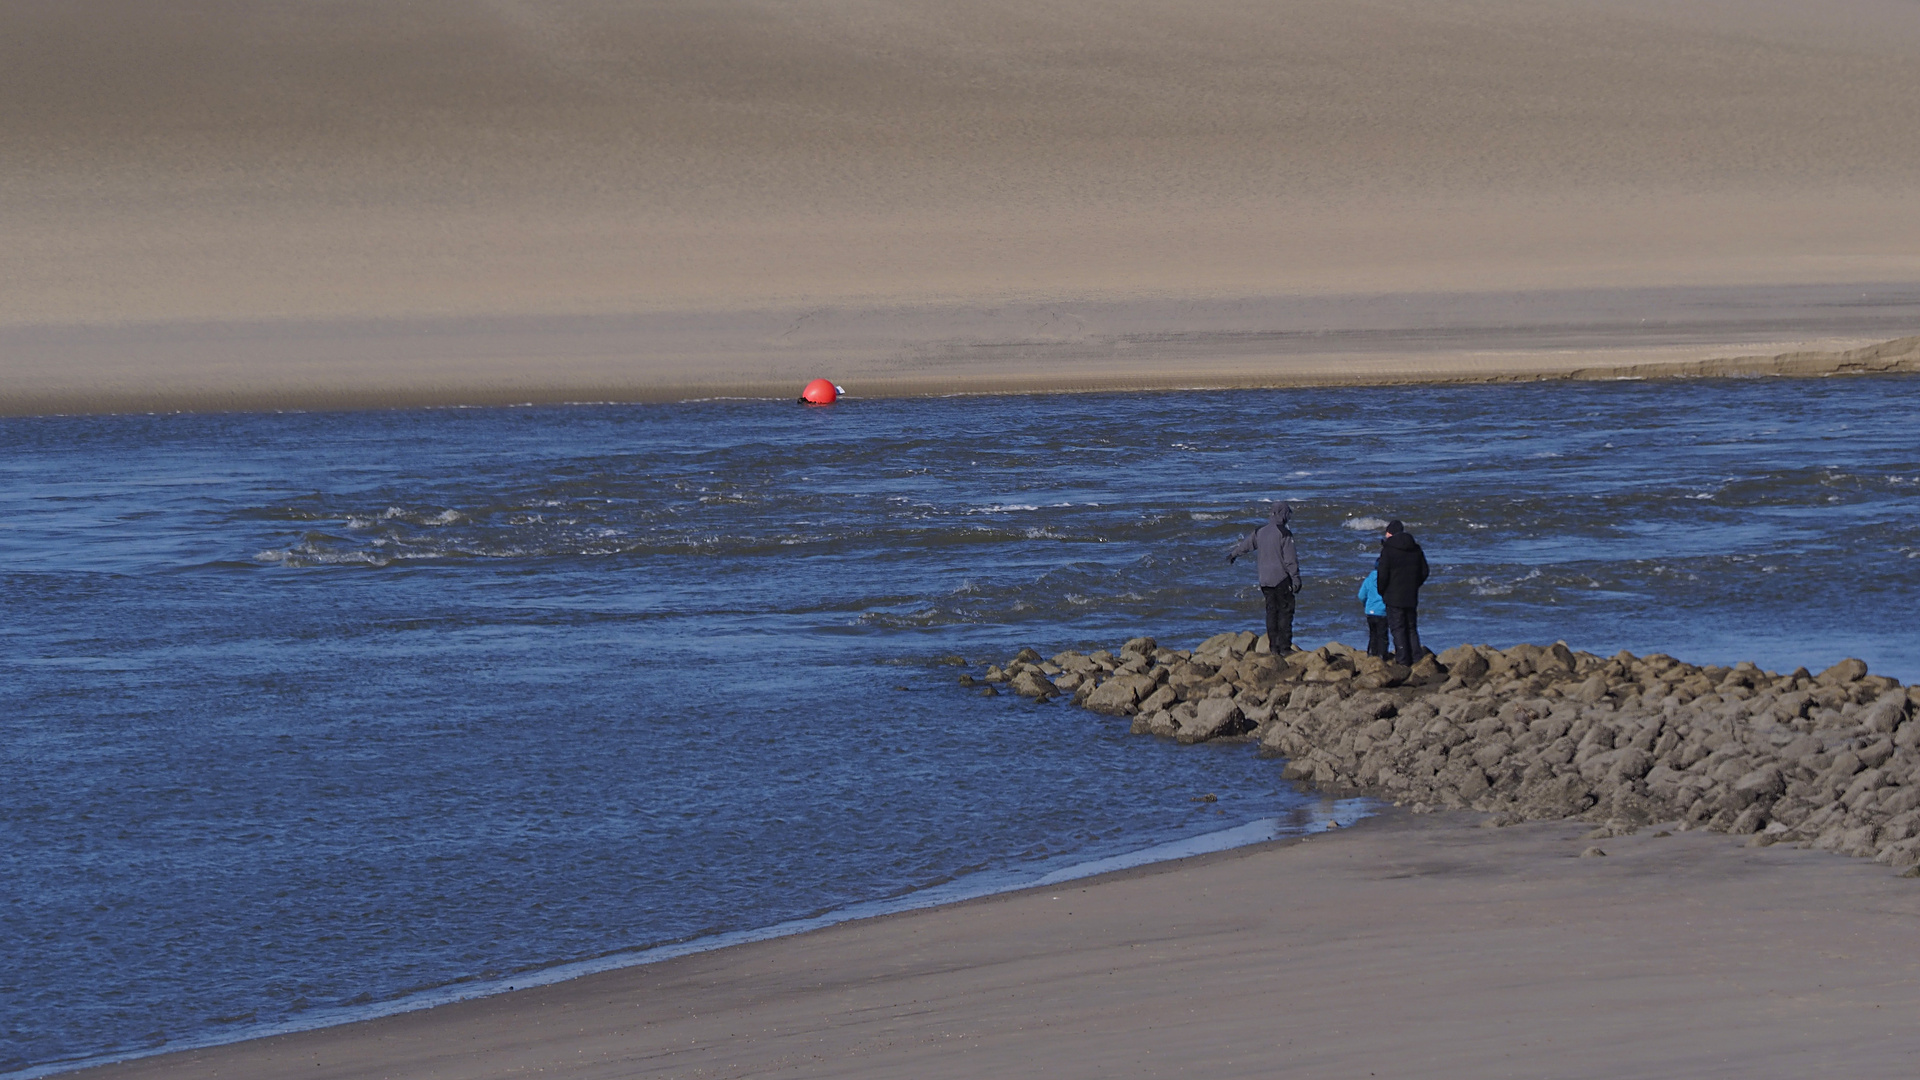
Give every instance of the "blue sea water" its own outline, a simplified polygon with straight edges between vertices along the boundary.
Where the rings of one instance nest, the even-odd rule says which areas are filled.
[[[1546,641],[1789,670],[1858,655],[1883,674],[1920,679],[1920,380],[1883,378],[1364,389],[860,401],[812,410],[775,402],[0,420],[0,1065],[2,1073],[306,1023],[634,957],[651,947],[1039,879],[1160,845],[1267,836],[1352,810],[1292,787],[1247,744],[1174,747],[1080,710],[963,690],[949,661],[1112,645],[1141,632],[1182,647],[1218,630],[1259,628],[1252,570],[1222,556],[1274,496],[1292,499],[1304,573],[1299,640],[1365,639],[1355,592],[1386,518],[1404,518],[1436,567],[1421,613],[1427,643]]]

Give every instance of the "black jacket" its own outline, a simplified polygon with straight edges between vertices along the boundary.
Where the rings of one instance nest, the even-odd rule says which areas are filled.
[[[1418,608],[1418,589],[1429,577],[1429,568],[1424,553],[1411,534],[1402,532],[1383,539],[1377,579],[1377,587],[1385,603],[1391,607]]]

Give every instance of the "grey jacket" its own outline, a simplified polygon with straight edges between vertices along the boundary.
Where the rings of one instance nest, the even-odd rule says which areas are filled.
[[[1259,583],[1264,587],[1275,587],[1285,583],[1293,593],[1298,593],[1302,586],[1292,533],[1287,527],[1291,512],[1289,504],[1275,501],[1269,509],[1269,522],[1241,539],[1229,555],[1229,563],[1250,552],[1256,554]]]

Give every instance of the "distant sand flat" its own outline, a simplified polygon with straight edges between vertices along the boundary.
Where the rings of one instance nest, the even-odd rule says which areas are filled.
[[[1851,346],[1920,332],[1914,311],[1792,324],[1766,298],[1855,286],[1910,298],[1920,283],[1920,20],[1903,0],[1711,0],[1681,6],[1644,0],[1504,0],[911,3],[850,0],[255,2],[194,7],[129,0],[66,0],[0,6],[0,406],[9,411],[551,400],[586,392],[624,400],[777,385],[820,370],[889,387],[975,387],[972,344],[1013,357],[1032,309],[1072,304],[1069,316],[1189,344],[1146,366],[1165,386],[1238,377],[1251,352],[1234,335],[1345,332],[1356,322],[1289,316],[1359,297],[1435,298],[1432,327],[1399,326],[1380,363],[1431,364],[1460,325],[1538,329],[1494,344],[1522,365],[1581,327],[1565,296],[1607,296],[1613,337],[1584,344],[1588,368],[1685,345],[1719,355]],[[797,353],[769,324],[823,311],[868,345],[840,368]],[[1034,385],[1138,385],[1123,363],[1090,367],[1053,347],[1011,366]],[[1643,317],[1659,323],[1699,289],[1717,296],[1719,339],[1627,334]],[[255,343],[200,362],[177,346],[193,337]],[[1032,329],[1048,344],[1076,333],[1069,320]],[[1016,325],[984,325],[974,314],[1017,308]],[[1253,326],[1231,308],[1242,300],[1274,316]],[[1504,297],[1514,318],[1487,321]]]

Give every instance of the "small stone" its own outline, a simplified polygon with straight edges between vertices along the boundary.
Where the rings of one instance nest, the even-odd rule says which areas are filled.
[[[989,697],[998,696],[999,692],[991,685],[987,685],[979,691],[980,696]]]
[[[1580,853],[1580,858],[1606,857],[1607,853],[1597,846],[1589,846]]]

